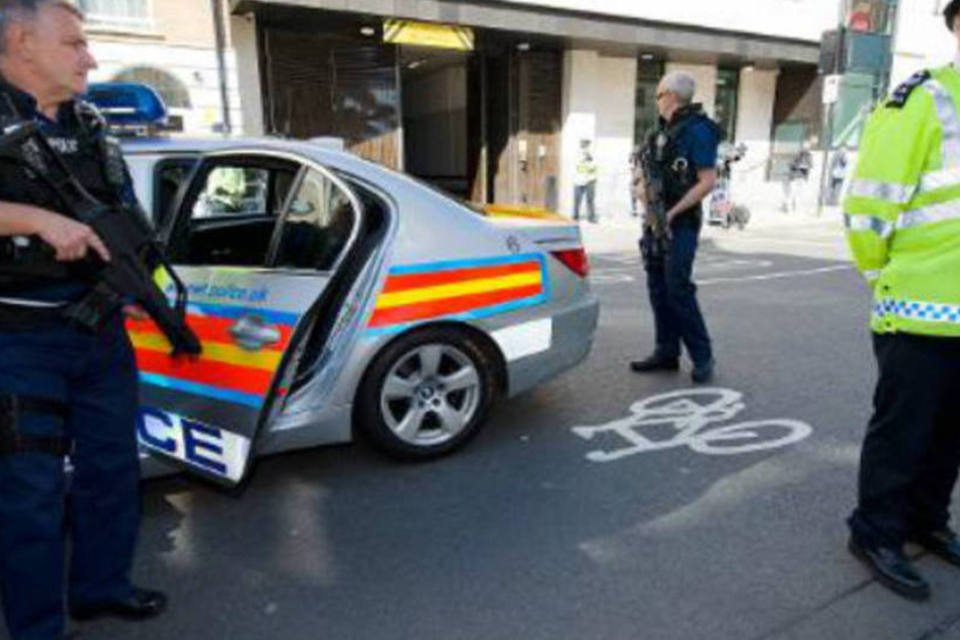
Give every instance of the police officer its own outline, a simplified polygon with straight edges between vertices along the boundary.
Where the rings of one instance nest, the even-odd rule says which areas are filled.
[[[851,532],[849,548],[885,586],[910,599],[929,598],[930,587],[901,550],[905,541],[911,540],[956,566],[960,566],[960,542],[948,526],[948,507],[960,463],[960,435],[957,399],[960,395],[960,251],[960,75],[956,63],[914,75],[894,92],[893,97],[873,113],[863,132],[857,166],[844,205],[848,240],[857,264],[873,292],[873,348],[880,367],[873,412],[864,440],[860,461],[858,505],[848,520]],[[951,0],[943,12],[948,27],[960,41],[960,0]]]
[[[586,200],[588,220],[592,223],[597,223],[595,200],[596,185],[598,174],[598,167],[590,148],[591,144],[590,139],[583,139],[580,143],[579,159],[575,168],[574,185],[574,220],[580,220],[581,203]]]
[[[61,639],[64,635],[66,610],[77,620],[109,615],[138,619],[158,614],[166,604],[162,593],[135,588],[129,579],[139,518],[139,472],[135,425],[138,405],[136,363],[118,311],[100,328],[81,327],[64,320],[65,312],[90,292],[80,279],[41,284],[42,280],[7,282],[0,292],[0,466],[0,590],[7,627],[14,640]],[[18,120],[34,120],[91,194],[108,203],[129,202],[134,195],[124,166],[118,173],[98,116],[75,97],[86,91],[88,72],[96,66],[85,39],[82,14],[67,0],[0,0],[0,117],[5,127]],[[0,272],[29,242],[49,245],[63,264],[94,255],[105,261],[111,258],[102,241],[88,227],[57,212],[59,205],[42,186],[37,175],[18,165],[0,162]],[[64,471],[64,454],[69,453],[73,468],[68,490]],[[72,549],[67,569],[64,530],[68,532]]]
[[[660,119],[658,127],[647,137],[647,152],[657,161],[664,184],[664,207],[668,221],[666,239],[653,237],[654,221],[646,219],[642,242],[648,290],[655,321],[656,344],[654,352],[647,359],[631,362],[631,370],[640,373],[678,370],[682,342],[693,362],[692,380],[703,384],[712,379],[715,364],[709,335],[696,298],[696,287],[692,280],[692,273],[703,216],[702,201],[712,190],[716,181],[717,148],[721,137],[719,127],[705,115],[700,104],[691,103],[695,92],[695,80],[685,72],[675,72],[666,75],[659,83],[656,96]]]

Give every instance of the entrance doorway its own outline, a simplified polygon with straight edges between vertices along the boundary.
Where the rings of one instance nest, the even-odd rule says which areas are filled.
[[[342,138],[348,151],[422,179],[458,197],[478,203],[522,204],[557,209],[560,158],[562,63],[561,42],[528,40],[520,34],[477,32],[475,50],[469,52],[385,43],[380,22],[361,15],[292,8],[264,8],[257,25],[262,58],[265,123],[268,132],[298,138],[329,136]]]
[[[403,133],[404,171],[461,198],[471,198],[471,183],[468,167],[468,66],[469,56],[466,52],[403,46],[399,54]]]

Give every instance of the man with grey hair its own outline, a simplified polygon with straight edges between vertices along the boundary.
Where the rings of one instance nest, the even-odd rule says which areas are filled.
[[[65,634],[65,611],[78,620],[107,615],[139,619],[156,615],[166,607],[164,594],[133,587],[130,576],[139,520],[139,459],[135,432],[138,407],[136,365],[120,311],[114,304],[102,310],[102,321],[88,322],[69,313],[94,297],[91,284],[72,269],[51,269],[58,276],[26,276],[16,270],[26,260],[69,264],[87,258],[109,262],[110,252],[90,227],[70,217],[63,204],[26,165],[0,163],[0,353],[4,354],[0,377],[0,591],[7,627],[13,640],[61,640]],[[119,157],[94,109],[77,98],[87,91],[87,75],[96,65],[84,33],[83,15],[72,3],[61,0],[0,0],[0,131],[34,123],[86,190],[109,207],[138,207],[126,167],[110,161]],[[65,482],[64,457],[69,454],[74,471],[69,483]],[[66,550],[65,529],[72,543],[68,571]]]
[[[655,319],[656,344],[653,353],[645,359],[631,363],[631,369],[638,373],[678,370],[682,343],[693,362],[692,378],[695,383],[707,383],[713,378],[714,362],[711,341],[696,298],[696,286],[691,279],[703,214],[702,201],[712,190],[716,181],[717,148],[721,137],[720,128],[704,114],[701,105],[692,103],[696,88],[694,77],[684,72],[672,72],[663,77],[659,83],[656,98],[660,117],[658,125],[647,137],[644,153],[662,179],[664,229],[647,215],[640,244],[646,272],[649,296]]]

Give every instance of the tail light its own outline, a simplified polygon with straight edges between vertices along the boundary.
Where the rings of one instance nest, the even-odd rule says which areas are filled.
[[[582,247],[577,249],[554,251],[550,253],[567,267],[581,278],[586,278],[589,273],[589,261],[585,250]]]

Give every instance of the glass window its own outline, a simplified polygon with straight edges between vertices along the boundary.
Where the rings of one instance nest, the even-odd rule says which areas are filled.
[[[635,101],[635,144],[640,147],[644,144],[646,134],[656,126],[658,118],[656,99],[656,91],[660,80],[664,74],[664,64],[660,61],[641,59],[638,63],[638,68]]]
[[[171,214],[181,187],[189,176],[197,161],[196,158],[171,158],[162,160],[157,164],[153,181],[154,187],[154,210],[152,214],[155,225],[159,228],[163,227]]]
[[[739,85],[739,69],[718,68],[717,72],[716,85],[716,97],[714,113],[715,119],[722,129],[725,140],[731,141],[735,140]]]
[[[269,176],[268,169],[224,166],[215,168],[209,173],[204,189],[195,202],[192,215],[193,219],[236,214],[267,214],[267,187]]]
[[[282,226],[281,237],[276,260],[276,267],[299,269],[328,270],[332,268],[348,242],[355,222],[355,213],[350,198],[336,183],[323,173],[311,170],[306,175],[295,194]]]
[[[176,263],[192,265],[265,266],[278,217],[296,174],[296,165],[287,168],[230,164],[217,164],[207,171],[193,201],[184,203],[190,213],[189,221],[172,250]]]
[[[149,25],[149,0],[79,0],[79,8],[84,12],[91,23],[119,26],[144,27]]]

